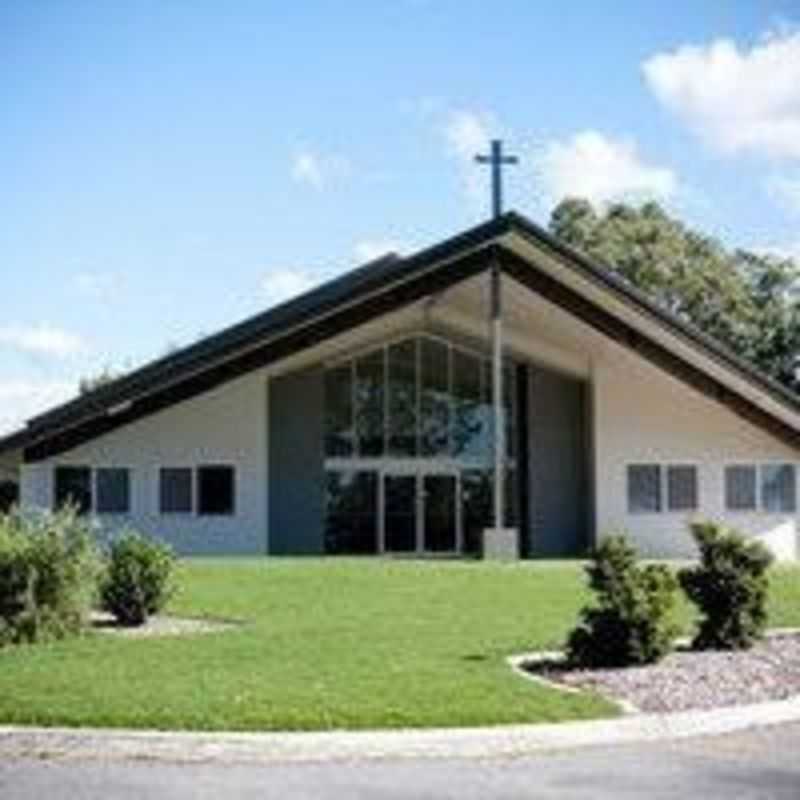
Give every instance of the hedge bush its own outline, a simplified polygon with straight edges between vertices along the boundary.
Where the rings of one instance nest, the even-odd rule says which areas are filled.
[[[164,607],[173,592],[171,579],[174,562],[173,551],[166,545],[133,532],[127,532],[111,545],[110,559],[101,592],[103,607],[114,615],[121,624],[134,626],[143,624],[149,615],[156,613]]]
[[[677,580],[665,566],[657,565],[639,566],[635,549],[621,536],[607,537],[593,553],[591,562],[586,568],[590,586],[596,595],[595,604],[585,606],[581,612],[581,623],[570,633],[567,644],[567,656],[573,665],[585,667],[616,667],[653,663],[668,653],[676,631],[671,618],[677,586]]]
[[[701,618],[693,644],[694,649],[747,649],[762,636],[767,622],[768,569],[773,560],[770,552],[760,542],[747,540],[739,533],[712,522],[698,522],[689,526],[700,553],[700,564],[679,571],[680,584],[689,598],[698,608]]]
[[[39,641],[56,638],[79,632],[86,623],[96,594],[97,578],[100,571],[100,559],[89,524],[72,509],[67,508],[55,514],[22,514],[17,511],[0,517],[0,645]]]

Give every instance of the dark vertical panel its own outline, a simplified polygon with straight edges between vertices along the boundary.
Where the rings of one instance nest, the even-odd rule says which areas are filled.
[[[582,382],[536,366],[531,371],[529,406],[529,515],[528,528],[529,534],[528,555],[544,557],[563,557],[583,554],[588,544],[588,524],[587,467],[585,393]]]
[[[596,511],[597,503],[596,463],[595,440],[595,404],[593,387],[589,381],[582,383],[581,390],[583,409],[585,463],[584,481],[586,500],[586,549],[593,547],[596,543],[598,538],[597,529],[597,515]]]
[[[529,371],[527,365],[518,365],[517,370],[517,378],[516,382],[517,398],[516,406],[517,420],[516,430],[517,434],[517,473],[518,514],[519,522],[520,554],[522,558],[528,557],[530,552],[530,481],[529,416],[530,412],[529,401]]]
[[[269,394],[269,552],[273,554],[299,554],[322,553],[324,546],[324,505],[325,483],[323,452],[323,431],[324,399],[323,371],[321,367],[271,379]]]

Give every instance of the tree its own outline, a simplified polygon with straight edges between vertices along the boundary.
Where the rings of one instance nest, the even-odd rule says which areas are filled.
[[[637,207],[615,203],[599,214],[586,200],[571,198],[561,202],[552,212],[549,228],[558,238],[608,267],[660,305],[693,324],[768,374],[794,390],[800,389],[800,382],[796,373],[800,348],[800,310],[794,289],[798,284],[798,267],[793,261],[740,250],[730,251],[715,239],[690,229],[652,202]]]
[[[82,376],[79,380],[79,394],[84,395],[90,393],[112,382],[122,376],[123,372],[114,369],[107,365],[98,372],[92,375]]]

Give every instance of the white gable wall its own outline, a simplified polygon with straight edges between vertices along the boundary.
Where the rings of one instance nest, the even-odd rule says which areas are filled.
[[[219,554],[265,553],[267,548],[267,379],[265,371],[256,371],[189,400],[137,421],[48,460],[23,466],[21,501],[23,506],[50,509],[53,502],[53,472],[56,465],[76,465],[96,467],[125,467],[131,469],[131,514],[124,517],[99,517],[98,521],[110,530],[129,524],[139,530],[167,541],[180,552]],[[159,514],[159,467],[195,467],[203,464],[227,464],[236,467],[235,490],[235,513],[230,516],[199,516],[195,514]]]
[[[627,465],[631,463],[690,463],[698,466],[700,508],[696,516],[721,521],[763,541],[779,559],[793,559],[798,554],[797,514],[730,512],[725,510],[724,469],[727,463],[795,462],[800,473],[800,453],[669,375],[629,351],[609,342],[593,364],[594,444],[597,530],[600,535],[623,532],[633,539],[642,554],[651,557],[691,557],[695,552],[686,526],[691,516],[681,513],[628,514],[627,503]]]
[[[724,506],[724,468],[727,463],[785,461],[800,464],[800,453],[578,321],[573,316],[508,281],[508,343],[520,355],[587,378],[592,383],[595,528],[597,535],[623,531],[633,538],[645,556],[680,557],[694,554],[684,515],[669,513],[630,515],[627,509],[627,465],[631,463],[695,463],[699,470],[699,516],[721,520],[763,540],[781,558],[794,558],[797,550],[797,515],[726,513]],[[133,511],[127,520],[103,520],[117,526],[124,522],[168,540],[180,551],[202,553],[266,553],[268,533],[268,389],[267,370],[260,370],[192,399],[124,427],[49,460],[23,467],[22,504],[51,508],[53,468],[59,464],[130,467]],[[480,282],[473,282],[473,299],[452,293],[421,313],[419,307],[388,316],[272,367],[269,374],[277,374],[352,348],[366,341],[375,342],[421,321],[448,323],[455,329],[474,328],[473,335],[487,335],[485,300]],[[195,466],[206,463],[226,463],[236,466],[236,513],[230,517],[158,514],[158,467],[163,466]]]

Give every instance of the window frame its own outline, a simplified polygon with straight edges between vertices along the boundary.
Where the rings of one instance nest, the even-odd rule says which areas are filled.
[[[390,337],[378,343],[358,346],[324,360],[322,368],[326,371],[348,366],[351,373],[351,430],[353,434],[351,453],[347,455],[333,455],[328,452],[325,435],[322,444],[322,457],[326,468],[339,469],[360,469],[365,464],[381,464],[395,461],[440,459],[452,463],[460,463],[465,468],[491,467],[492,458],[466,458],[453,452],[453,354],[457,351],[477,358],[480,363],[481,402],[487,390],[491,397],[491,373],[492,355],[488,349],[463,341],[463,335],[417,328]],[[415,390],[416,394],[415,427],[416,455],[392,454],[389,400],[389,348],[409,340],[415,341]],[[424,339],[443,345],[447,348],[448,442],[446,452],[436,455],[423,454],[422,405],[423,386],[422,373],[422,355]],[[357,421],[357,360],[379,352],[383,354],[383,455],[366,455],[361,452]],[[509,406],[503,408],[506,430],[506,451],[504,458],[510,469],[516,466],[517,454],[515,450],[519,424],[516,391],[516,367],[528,359],[515,350],[510,349],[503,354],[504,385],[512,387]]]
[[[723,463],[722,478],[722,506],[726,514],[749,514],[760,513],[760,462],[756,461],[732,461]],[[730,468],[752,468],[755,474],[754,503],[752,507],[748,508],[732,508],[729,503],[727,480],[727,473]]]
[[[796,462],[785,460],[769,460],[757,462],[757,500],[759,513],[774,515],[796,515],[798,512],[798,471]],[[776,510],[766,508],[764,504],[764,495],[763,472],[768,467],[790,467],[792,471],[792,508],[785,510]]]
[[[94,469],[91,465],[84,463],[54,463],[52,467],[51,508],[54,512],[58,512],[64,505],[58,501],[58,474],[59,470],[84,470],[88,471],[89,477],[89,502],[88,507],[84,510],[79,510],[79,516],[90,516],[95,513],[96,497],[96,490],[94,478]]]
[[[101,464],[92,467],[93,506],[92,511],[95,515],[112,516],[126,516],[131,514],[133,505],[132,500],[133,469],[128,466]],[[127,477],[127,508],[123,511],[110,511],[99,509],[99,473],[102,471],[121,471],[126,473]]]
[[[625,481],[626,513],[630,516],[683,515],[690,515],[698,513],[702,506],[702,485],[700,463],[689,460],[651,461],[639,460],[626,462],[624,471]],[[659,508],[647,510],[632,510],[630,502],[630,471],[631,467],[659,467]],[[695,506],[690,509],[675,509],[670,506],[669,485],[669,471],[674,468],[692,468],[695,476]]]
[[[219,518],[234,517],[238,514],[237,493],[238,480],[237,475],[237,465],[230,462],[205,462],[195,465],[194,470],[194,516],[199,517],[206,517]],[[218,511],[214,512],[202,511],[201,492],[201,472],[207,469],[223,469],[231,471],[231,503],[229,511]]]
[[[157,513],[160,516],[171,518],[178,517],[195,517],[197,504],[195,480],[195,466],[184,463],[165,463],[157,464],[156,469],[155,504]],[[163,510],[162,497],[162,473],[167,470],[184,470],[189,472],[190,500],[190,508],[187,510]]]
[[[723,466],[723,506],[726,514],[742,515],[753,514],[762,514],[774,516],[796,516],[800,510],[800,484],[797,461],[778,459],[768,459],[766,460],[738,461],[726,462]],[[793,470],[794,508],[790,510],[776,510],[766,508],[763,501],[763,472],[765,468],[773,466],[777,467],[788,466]],[[726,477],[727,469],[737,467],[745,467],[755,469],[755,503],[753,507],[744,509],[740,508],[731,508],[728,503]]]
[[[653,461],[643,461],[627,462],[625,466],[625,492],[627,512],[628,516],[636,516],[655,515],[663,513],[665,504],[664,485],[664,481],[663,476],[665,471],[661,462]],[[631,501],[631,476],[633,468],[655,468],[658,472],[658,508],[652,509],[633,509]]]
[[[701,473],[699,463],[688,461],[671,461],[664,464],[664,486],[665,506],[664,513],[673,514],[693,514],[699,512],[701,507]],[[675,468],[688,468],[693,470],[694,475],[695,503],[692,508],[686,508],[676,509],[671,507],[669,493],[669,471]]]

